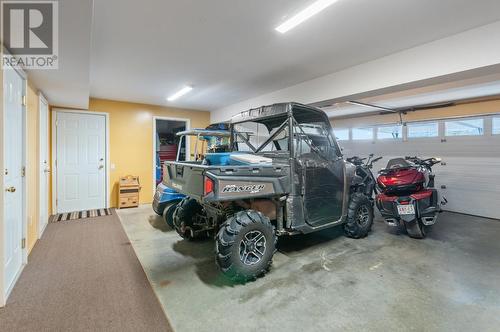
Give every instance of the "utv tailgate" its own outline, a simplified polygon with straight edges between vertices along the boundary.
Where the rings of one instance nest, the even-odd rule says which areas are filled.
[[[208,166],[194,164],[165,162],[165,166],[164,171],[165,171],[164,178],[168,186],[182,193],[195,198],[201,198],[203,195],[203,173]]]
[[[227,200],[264,197],[280,194],[290,193],[290,189],[287,181],[289,174],[289,166],[284,164],[276,164],[261,166],[216,166],[202,165],[198,163],[188,162],[172,162],[166,161],[164,169],[164,184],[183,194],[200,200],[205,199],[211,201],[223,201]],[[205,197],[204,188],[204,178],[206,175],[215,181],[215,191],[211,194]]]

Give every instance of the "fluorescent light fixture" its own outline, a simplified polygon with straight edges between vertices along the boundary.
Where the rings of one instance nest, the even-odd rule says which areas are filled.
[[[281,33],[285,33],[298,25],[302,23],[311,17],[325,9],[339,0],[317,0],[309,6],[274,29]]]
[[[186,86],[174,94],[167,98],[168,101],[173,101],[177,99],[190,92],[190,91],[194,88],[190,86]]]

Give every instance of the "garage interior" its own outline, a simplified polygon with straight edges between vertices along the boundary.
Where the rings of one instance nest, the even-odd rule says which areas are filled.
[[[178,133],[186,130],[186,121],[179,121],[157,118],[155,120],[155,132],[156,136],[155,149],[155,185],[158,185],[162,181],[163,175],[163,170],[162,166],[165,161],[175,161],[179,150],[179,144],[182,145],[179,153],[183,155],[186,153],[185,141],[180,142],[179,136],[175,135]]]
[[[66,0],[49,2],[56,21],[50,20],[52,36],[58,40],[57,67],[12,66],[4,59],[25,55],[14,41],[15,35],[2,35],[2,67],[0,71],[1,181],[0,203],[0,331],[60,330],[183,331],[387,331],[496,331],[500,325],[500,55],[500,3],[495,0],[408,0],[366,0],[226,1],[206,2],[149,0],[143,3],[119,0]],[[205,170],[214,165],[206,144],[195,144],[212,130],[223,136],[226,126],[208,126],[223,123],[245,128],[240,135],[232,132],[240,157],[258,155],[263,165],[281,146],[259,148],[267,139],[307,137],[309,155],[316,153],[324,163],[342,163],[343,181],[335,198],[342,202],[342,223],[302,233],[294,225],[308,224],[307,214],[295,214],[269,218],[277,243],[269,272],[246,281],[236,280],[214,262],[220,252],[219,228],[208,239],[192,238],[168,224],[167,204],[174,206],[171,218],[179,220],[181,199],[155,206],[167,190],[183,195],[193,188],[176,181],[198,166],[206,173],[195,201],[200,203],[220,188]],[[371,168],[375,178],[386,173],[390,159],[409,157],[437,158],[426,184],[438,193],[441,212],[423,239],[411,238],[403,226],[389,227],[377,204],[383,185],[370,194],[374,225],[359,239],[345,236],[355,184],[349,179],[350,157],[382,157]],[[337,151],[335,157],[324,157],[308,131],[283,136],[235,122],[246,116],[258,122],[254,112],[279,111],[281,103],[291,103],[289,129],[321,118],[329,129],[320,135]],[[18,16],[2,1],[2,26],[22,27]],[[223,181],[242,168],[258,174],[256,166],[222,163]],[[296,193],[292,190],[272,204],[279,206],[296,204],[288,198],[306,199],[307,189]],[[242,211],[232,210],[221,201],[228,220],[220,228],[232,230],[230,223]],[[259,193],[252,181],[240,179],[235,190]],[[194,136],[181,140],[178,132],[195,131]],[[302,164],[297,153],[285,162]],[[182,213],[200,213],[193,204]],[[124,200],[138,207],[119,208]],[[274,172],[286,172],[272,160]],[[243,260],[240,247],[233,252]],[[278,226],[284,217],[285,231]],[[295,153],[293,143],[286,148]]]

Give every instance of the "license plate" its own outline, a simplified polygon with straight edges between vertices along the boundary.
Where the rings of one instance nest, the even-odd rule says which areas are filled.
[[[415,209],[413,204],[408,204],[410,205],[398,205],[397,208],[399,215],[411,215],[415,214]]]

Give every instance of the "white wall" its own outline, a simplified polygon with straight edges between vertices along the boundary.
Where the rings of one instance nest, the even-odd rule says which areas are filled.
[[[471,71],[467,74],[472,76],[477,69],[500,64],[500,44],[498,40],[500,33],[500,21],[464,32],[372,61],[290,87],[253,98],[211,112],[211,122],[218,122],[229,119],[233,115],[248,109],[278,102],[294,101],[308,104],[332,99],[336,99],[377,90],[391,88],[391,92],[403,89],[405,85],[412,84],[417,87],[437,83],[443,83],[444,76]]]

